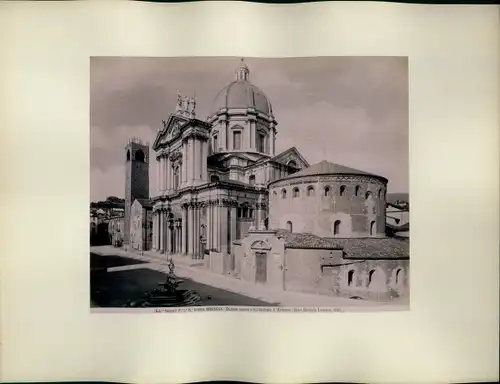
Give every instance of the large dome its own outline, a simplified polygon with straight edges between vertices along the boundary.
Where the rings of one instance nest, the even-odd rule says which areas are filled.
[[[225,86],[216,96],[213,102],[212,109],[212,113],[216,113],[222,109],[230,109],[253,108],[257,111],[268,115],[272,115],[272,109],[270,101],[267,97],[258,87],[254,85],[248,80],[249,76],[249,69],[243,62],[240,67],[236,69],[236,80]]]

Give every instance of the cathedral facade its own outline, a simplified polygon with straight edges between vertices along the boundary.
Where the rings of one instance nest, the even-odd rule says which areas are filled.
[[[182,97],[179,93],[176,109],[163,124],[153,144],[156,157],[159,186],[158,194],[151,199],[153,206],[153,226],[152,249],[161,253],[183,253],[195,259],[203,258],[205,251],[211,250],[223,253],[232,253],[233,241],[245,236],[250,228],[267,226],[269,201],[268,184],[310,166],[294,147],[280,154],[275,154],[275,147],[278,123],[275,118],[270,101],[262,91],[250,82],[250,71],[243,62],[235,71],[235,79],[216,94],[210,116],[204,120],[197,119],[195,113],[195,99]]]

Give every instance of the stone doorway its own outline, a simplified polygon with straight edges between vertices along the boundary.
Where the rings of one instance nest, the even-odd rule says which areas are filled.
[[[266,283],[267,279],[267,253],[265,252],[256,252],[255,254],[256,266],[256,272],[255,281],[258,283]]]

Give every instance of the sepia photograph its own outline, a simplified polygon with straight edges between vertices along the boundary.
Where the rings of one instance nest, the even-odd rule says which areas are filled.
[[[283,58],[215,57],[90,57],[90,307],[92,312],[192,310],[287,310],[409,310],[410,294],[408,57],[377,56]]]

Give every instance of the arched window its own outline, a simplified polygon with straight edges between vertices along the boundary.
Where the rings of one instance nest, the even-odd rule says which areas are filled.
[[[145,160],[145,156],[144,152],[140,149],[135,152],[135,160],[139,162],[144,162]]]
[[[400,267],[396,272],[395,277],[395,281],[396,285],[398,285],[402,284],[402,274],[403,276],[402,270]]]
[[[368,280],[368,286],[370,286],[373,280],[373,277],[375,273],[375,270],[371,270],[369,273]]]
[[[379,189],[378,192],[378,198],[381,198],[382,196],[382,189]]]
[[[292,160],[288,162],[288,166],[292,167],[297,168],[297,163],[293,160]]]
[[[370,236],[374,236],[376,231],[376,226],[375,228],[376,223],[375,221],[371,221],[370,226]]]
[[[324,189],[324,196],[327,197],[331,196],[331,190],[329,186],[326,186]]]
[[[361,186],[356,186],[355,189],[355,196],[358,196],[359,195],[360,187]]]
[[[367,200],[371,198],[372,197],[372,193],[369,191],[367,191],[365,195],[365,199]]]
[[[346,187],[343,185],[341,185],[340,188],[340,196],[344,196],[345,194]]]
[[[308,186],[307,191],[307,196],[314,196],[314,187],[312,186]]]
[[[289,232],[293,232],[293,225],[291,221],[289,221],[286,223],[287,229]]]
[[[210,179],[210,182],[213,183],[219,182],[219,177],[216,175],[212,175]]]
[[[282,189],[281,194],[281,195],[284,200],[287,196],[287,192],[286,189]]]
[[[296,187],[293,189],[292,196],[292,197],[297,198],[295,197],[299,197],[299,189],[300,188]]]
[[[276,198],[277,198],[277,192],[275,191],[273,191],[273,197]]]
[[[340,220],[336,220],[334,223],[334,235],[339,235],[340,233],[341,222]]]
[[[130,150],[127,150],[126,156],[126,160],[129,161],[130,161]]]
[[[253,186],[254,184],[255,186],[256,176],[254,175],[250,175],[249,178],[249,184]]]
[[[176,166],[174,170],[174,189],[178,189],[180,185],[180,173],[179,166]]]
[[[348,275],[348,286],[351,286],[353,283],[354,275],[355,271],[353,270],[349,270]]]

